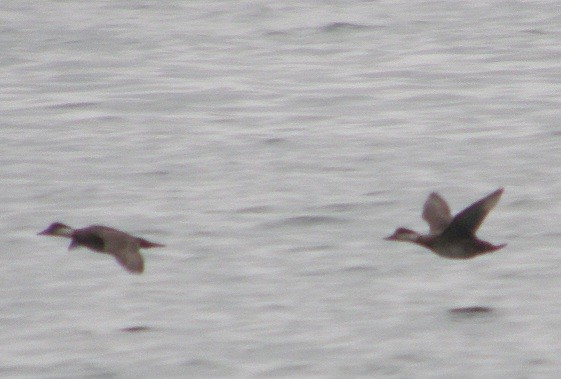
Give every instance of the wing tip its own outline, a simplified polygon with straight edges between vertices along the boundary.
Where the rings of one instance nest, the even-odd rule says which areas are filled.
[[[503,191],[504,193],[505,188],[504,187],[500,187],[491,194],[493,195],[502,195]]]

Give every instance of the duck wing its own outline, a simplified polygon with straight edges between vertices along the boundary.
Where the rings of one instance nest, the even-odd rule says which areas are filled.
[[[455,234],[461,234],[470,236],[474,235],[488,214],[495,206],[498,202],[505,188],[500,188],[489,195],[477,201],[466,208],[454,217],[446,231]]]
[[[104,240],[104,247],[103,252],[113,255],[122,266],[128,271],[132,273],[142,273],[144,268],[143,258],[139,251],[141,246],[139,239],[119,230],[103,226],[96,226],[98,225],[90,227]]]
[[[430,234],[440,234],[448,227],[452,220],[450,209],[445,200],[437,193],[433,192],[428,197],[424,205],[422,216],[425,221],[429,224],[430,230]]]
[[[126,247],[110,252],[124,268],[129,272],[138,274],[142,273],[144,268],[144,264],[142,256],[139,252],[139,247],[138,243],[129,243]]]

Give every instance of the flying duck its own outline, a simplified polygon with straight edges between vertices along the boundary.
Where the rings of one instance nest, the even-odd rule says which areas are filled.
[[[472,204],[452,218],[449,207],[445,200],[436,192],[431,193],[425,203],[422,215],[423,219],[429,224],[430,230],[429,234],[422,235],[412,230],[404,228],[399,228],[390,236],[385,238],[386,240],[411,242],[429,249],[440,256],[453,259],[467,259],[503,248],[506,244],[495,245],[477,238],[475,234],[485,218],[498,202],[504,190],[500,188]]]
[[[132,236],[122,231],[108,227],[99,225],[93,225],[79,229],[74,229],[62,223],[56,222],[51,224],[48,228],[37,234],[41,235],[57,236],[70,238],[71,242],[68,248],[70,250],[80,246],[83,246],[97,252],[113,255],[122,266],[131,273],[139,274],[143,272],[144,266],[143,259],[139,251],[140,248],[144,248],[163,247],[164,245],[148,241],[142,238]]]

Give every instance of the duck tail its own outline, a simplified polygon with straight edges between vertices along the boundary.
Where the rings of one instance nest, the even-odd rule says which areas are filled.
[[[139,237],[140,247],[143,248],[150,248],[161,247],[165,247],[165,245],[151,242],[147,240],[140,238]]]

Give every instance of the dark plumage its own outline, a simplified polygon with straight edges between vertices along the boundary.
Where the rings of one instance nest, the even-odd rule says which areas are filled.
[[[139,248],[144,248],[163,247],[164,245],[148,241],[113,228],[99,225],[94,225],[79,229],[74,229],[64,224],[56,222],[52,224],[38,235],[45,235],[66,237],[72,239],[68,250],[81,246],[83,246],[97,252],[113,255],[121,265],[131,273],[142,273],[144,268],[143,258],[139,252]]]
[[[495,245],[477,238],[475,234],[487,215],[498,202],[504,190],[500,188],[489,195],[472,204],[452,218],[449,207],[444,199],[436,192],[431,193],[425,203],[422,216],[428,223],[430,227],[430,233],[426,236],[405,228],[398,228],[393,235],[385,238],[387,240],[404,241],[418,244],[429,249],[442,257],[457,259],[463,259],[472,258],[478,255],[491,252],[503,248],[507,244]]]

